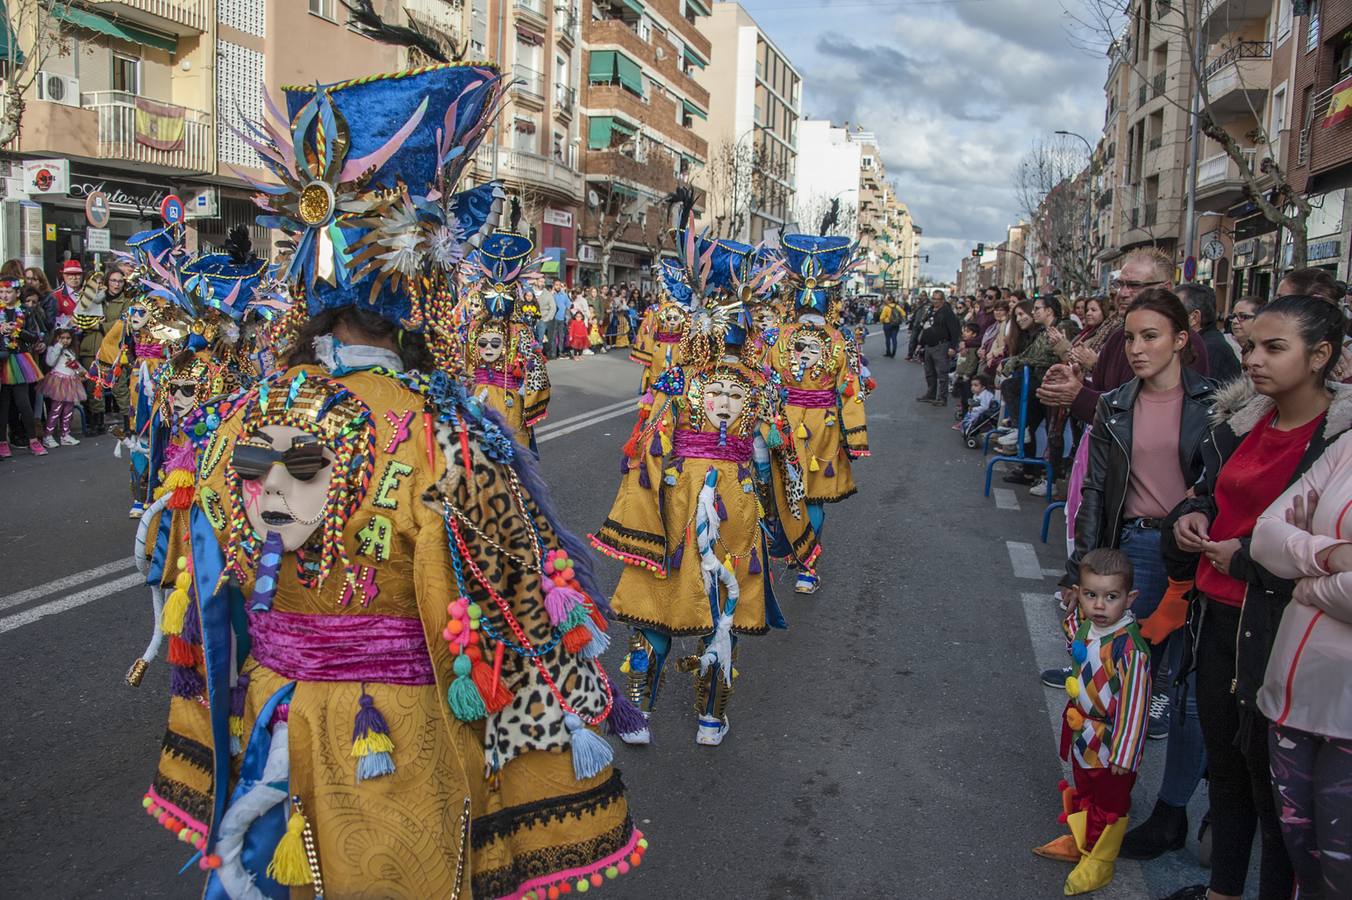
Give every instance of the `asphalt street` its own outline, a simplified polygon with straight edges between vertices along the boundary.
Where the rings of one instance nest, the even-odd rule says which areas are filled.
[[[652,843],[644,865],[601,891],[614,898],[1047,898],[1059,896],[1067,866],[1034,857],[1029,850],[1058,833],[1056,725],[1064,696],[1040,686],[1038,669],[1064,659],[1051,594],[1063,555],[1056,517],[1050,546],[1037,540],[1043,502],[1020,489],[982,497],[982,454],[962,447],[950,413],[912,401],[924,386],[919,366],[881,357],[881,337],[868,341],[879,388],[868,403],[872,458],[856,466],[861,493],[828,513],[820,593],[802,597],[781,577],[780,596],[791,630],[743,641],[729,736],[717,750],[696,746],[687,680],[673,672],[654,720],[654,744],[644,748],[616,747],[634,815]],[[167,667],[153,665],[139,690],[122,682],[151,629],[148,590],[133,585],[125,462],[112,456],[112,438],[98,438],[38,460],[21,451],[0,467],[0,654],[8,684],[0,717],[0,884],[6,897],[193,897],[201,887],[196,867],[177,875],[188,856],[146,817],[139,802],[154,766],[166,709]],[[603,521],[616,487],[614,458],[630,427],[639,368],[614,354],[552,363],[553,398],[549,421],[540,433],[544,469],[570,527],[584,533]],[[1103,898],[1158,897],[1205,877],[1190,849],[1149,864],[1123,862]],[[1135,800],[1136,818],[1149,814],[1165,742],[1151,742]],[[619,578],[619,565],[602,558],[599,569],[610,586]],[[1204,786],[1192,807],[1194,824],[1204,806]],[[609,663],[615,672],[623,641],[616,641]]]

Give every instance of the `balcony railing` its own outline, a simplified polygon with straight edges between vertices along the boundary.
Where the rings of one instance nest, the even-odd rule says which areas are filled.
[[[215,172],[214,147],[209,116],[205,112],[151,100],[138,107],[136,94],[116,91],[99,91],[81,94],[81,106],[97,111],[98,127],[98,148],[100,158],[116,159],[173,169],[196,172]]]
[[[100,13],[120,14],[130,21],[144,20],[145,16],[152,16],[198,32],[205,32],[210,24],[209,3],[205,0],[102,0],[93,4]]]
[[[1149,85],[1141,84],[1138,90],[1137,108],[1143,107],[1149,99]]]
[[[1147,202],[1142,209],[1142,223],[1141,227],[1149,228],[1155,226],[1157,221],[1158,203],[1154,202]]]
[[[513,88],[518,91],[542,99],[544,96],[544,74],[519,64],[513,67]]]
[[[583,193],[583,177],[577,170],[545,156],[500,146],[497,152],[497,177],[529,183],[580,200]],[[493,172],[493,147],[481,146],[476,157],[476,165],[486,177]]]
[[[1241,41],[1228,49],[1207,65],[1204,71],[1204,77],[1209,79],[1224,67],[1242,59],[1270,59],[1272,55],[1272,43],[1268,41]]]
[[[531,14],[542,20],[546,19],[545,6],[543,0],[515,0],[514,4],[517,10]]]
[[[1300,136],[1297,164],[1302,165],[1308,162],[1314,127],[1317,122],[1322,124],[1328,110],[1335,89],[1341,81],[1315,94],[1311,99],[1305,117],[1305,121]]]
[[[556,84],[554,92],[554,103],[556,115],[571,116],[575,110],[576,100],[576,89],[563,84]]]
[[[569,7],[555,6],[554,11],[553,27],[556,33],[563,37],[571,39],[575,37],[578,25],[578,18],[575,12]]]
[[[1199,189],[1227,181],[1240,181],[1243,175],[1228,153],[1223,152],[1199,161],[1197,172],[1197,185]],[[1257,149],[1243,149],[1242,154],[1247,170],[1252,174],[1255,170]]]

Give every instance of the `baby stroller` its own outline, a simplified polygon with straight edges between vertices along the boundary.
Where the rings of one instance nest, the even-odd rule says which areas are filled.
[[[971,410],[962,420],[960,431],[966,446],[970,449],[976,449],[983,435],[996,429],[999,420],[1001,405],[997,398],[985,411]]]

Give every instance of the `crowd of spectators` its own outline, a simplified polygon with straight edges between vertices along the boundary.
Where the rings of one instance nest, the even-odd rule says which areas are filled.
[[[555,280],[528,298],[528,306],[532,301],[539,312],[535,327],[537,338],[549,358],[576,357],[630,346],[644,310],[655,301],[653,295],[633,285],[596,286],[569,288],[560,280]]]
[[[1005,481],[1026,485],[1051,466],[1051,494],[1044,473],[1032,491],[1067,503],[1066,573],[1055,596],[1065,614],[1086,610],[1080,567],[1087,554],[1105,548],[1124,553],[1132,616],[1149,648],[1150,672],[1142,738],[1165,741],[1162,783],[1148,815],[1133,819],[1120,844],[1123,858],[1152,859],[1183,848],[1191,832],[1186,807],[1204,777],[1210,812],[1192,827],[1210,849],[1210,884],[1181,886],[1170,900],[1222,900],[1243,897],[1256,835],[1259,858],[1258,898],[1308,897],[1352,897],[1352,690],[1352,528],[1345,514],[1352,501],[1352,375],[1346,286],[1317,268],[1292,271],[1271,297],[1241,296],[1223,313],[1210,286],[1174,283],[1174,261],[1151,249],[1127,255],[1107,295],[1075,297],[987,288],[981,296],[951,300],[938,291],[910,315],[908,359],[924,365],[927,389],[917,400],[944,408],[951,381],[959,418],[995,387],[1004,410],[999,451],[1018,465]],[[1044,685],[1069,691],[1081,657],[1073,665],[1041,673]]]

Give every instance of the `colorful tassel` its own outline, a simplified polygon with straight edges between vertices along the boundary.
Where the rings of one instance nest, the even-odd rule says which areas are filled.
[[[783,445],[783,438],[778,428],[771,427],[766,433],[765,438],[767,446],[771,449],[777,449]]]
[[[659,437],[662,450],[662,455],[665,456],[671,453],[673,446],[670,437],[669,438],[664,429],[663,431],[659,431]]]
[[[649,445],[649,454],[658,457],[663,456],[662,445],[660,433],[655,432]]]
[[[650,476],[646,465],[641,465],[639,469],[639,484],[642,489],[647,490],[651,489],[652,485]]]
[[[456,676],[449,687],[447,694],[448,704],[456,718],[465,722],[472,722],[484,718],[487,714],[483,699],[471,677],[472,665],[468,657],[462,655],[455,658],[453,669]]]
[[[728,515],[726,507],[720,496],[722,495],[715,495],[714,503],[717,514],[720,521],[728,521]]]
[[[683,559],[684,549],[685,549],[683,542],[671,553],[668,561],[670,569],[675,570],[679,569]]]
[[[762,573],[762,569],[757,550],[753,547],[751,551],[748,567],[748,574],[753,575],[757,575]]]
[[[673,486],[677,483],[678,475],[678,470],[674,467],[667,467],[664,472],[664,482],[669,485]]]
[[[592,640],[592,631],[586,627],[585,622],[565,632],[562,641],[565,649],[568,653],[578,655]]]
[[[584,603],[584,595],[569,587],[554,584],[546,591],[544,600],[546,610],[552,625],[559,626],[569,619],[571,613],[580,605]]]
[[[583,659],[595,659],[600,657],[608,648],[610,644],[610,639],[607,633],[598,627],[589,619],[585,626],[591,635],[591,641],[578,652],[578,656]]]
[[[314,878],[306,858],[302,835],[307,825],[305,817],[298,811],[293,810],[287,824],[286,832],[279,841],[266,872],[268,876],[279,884],[287,886],[299,886],[313,883]]]
[[[169,640],[167,659],[170,664],[181,666],[193,666],[195,662],[192,645],[178,635],[172,635]]]
[[[829,478],[834,477],[834,470],[832,462],[828,461],[823,473],[825,477]]]
[[[512,702],[513,695],[494,672],[493,668],[481,661],[477,661],[472,664],[471,677],[484,704],[487,714],[491,715],[499,712]]]
[[[172,695],[188,699],[194,699],[204,693],[206,686],[204,680],[195,667],[171,666],[170,675],[171,679],[170,686]]]
[[[393,756],[394,745],[390,736],[387,722],[374,704],[373,699],[364,689],[359,699],[359,708],[354,720],[352,756],[357,758],[357,782],[390,774],[395,771]]]
[[[807,440],[809,437],[809,432],[804,423],[800,423],[795,431],[795,435],[798,440]]]
[[[815,456],[811,457],[810,456],[809,469],[810,472],[818,472],[820,468],[817,458]]]
[[[613,761],[613,752],[605,740],[585,727],[582,721],[576,714],[568,713],[565,717],[565,725],[571,737],[571,753],[575,777],[578,780],[586,780],[599,774]]]
[[[635,733],[647,727],[648,721],[623,691],[615,691],[611,711],[607,719],[608,732],[616,736]],[[646,652],[644,656],[646,672]]]
[[[243,718],[247,694],[247,689],[250,678],[248,674],[243,674],[238,677],[237,682],[230,690],[230,711],[228,719],[228,728],[230,735],[230,752],[232,756],[238,756],[243,750],[244,729]]]
[[[190,576],[185,573],[180,573],[175,582],[176,586],[170,593],[163,608],[161,619],[161,627],[164,634],[172,636],[181,635],[184,629],[184,624],[190,599],[186,586],[190,581]]]

